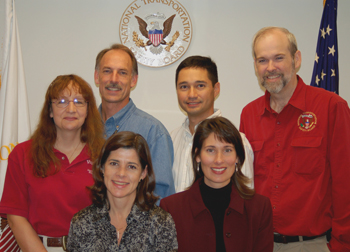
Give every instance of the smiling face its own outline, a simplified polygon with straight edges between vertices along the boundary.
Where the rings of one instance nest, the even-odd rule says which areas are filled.
[[[87,116],[87,103],[83,106],[76,106],[72,101],[75,99],[80,100],[84,100],[83,96],[79,93],[73,88],[71,82],[67,88],[63,90],[58,99],[53,99],[51,106],[50,117],[53,118],[57,132],[57,136],[67,131],[76,131],[79,133],[81,130],[81,128],[84,123]],[[57,101],[61,100],[63,99],[71,101],[66,107],[62,108],[57,106]]]
[[[147,166],[142,172],[142,167],[139,158],[135,149],[121,148],[111,151],[104,165],[104,182],[106,186],[107,190],[107,197],[110,202],[114,201],[118,199],[123,199],[133,203],[135,199],[137,187],[141,179],[145,178],[147,174]]]
[[[179,72],[178,79],[176,87],[178,99],[179,104],[184,111],[188,114],[189,118],[197,118],[200,122],[209,116],[214,113],[214,105],[215,97],[219,94],[220,90],[220,83],[218,82],[213,85],[211,81],[208,77],[208,73],[206,69],[200,68],[184,68]]]
[[[114,103],[121,108],[127,104],[129,100],[131,88],[135,86],[137,82],[137,75],[132,75],[132,61],[129,55],[125,52],[121,50],[114,50],[114,49],[105,53],[100,62],[99,67],[95,72],[94,76],[95,82],[99,87],[100,94],[102,99],[102,103]]]
[[[296,69],[300,67],[301,62],[300,51],[296,51],[295,55],[291,55],[289,48],[289,42],[287,36],[282,32],[278,30],[273,30],[263,35],[256,41],[254,48],[256,57],[254,63],[256,74],[261,85],[266,88],[268,92],[276,94],[280,93],[283,88],[294,80],[296,79]]]
[[[222,142],[216,138],[215,134],[211,133],[204,141],[200,152],[196,159],[197,162],[201,162],[201,168],[204,174],[204,181],[207,186],[218,189],[223,187],[229,184],[232,177],[235,171],[235,166],[238,161],[236,153],[235,148],[232,143]]]

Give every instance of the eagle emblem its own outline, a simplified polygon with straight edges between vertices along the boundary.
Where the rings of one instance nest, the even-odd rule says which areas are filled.
[[[133,40],[138,47],[143,47],[147,51],[146,46],[150,46],[151,52],[155,54],[159,54],[163,51],[163,47],[159,45],[168,45],[165,49],[166,51],[170,51],[170,47],[174,45],[175,40],[180,36],[178,31],[174,34],[172,39],[170,42],[166,42],[165,39],[170,33],[172,28],[172,24],[176,14],[174,14],[164,21],[163,26],[163,30],[160,26],[158,21],[154,21],[150,22],[150,27],[147,31],[148,23],[138,16],[135,15],[139,25],[139,31],[144,37],[148,39],[146,43],[141,39],[140,39],[135,31],[133,33]]]
[[[309,131],[313,130],[316,126],[317,122],[317,118],[315,114],[311,112],[305,112],[301,114],[298,119],[298,123],[297,121],[300,130],[305,131]]]

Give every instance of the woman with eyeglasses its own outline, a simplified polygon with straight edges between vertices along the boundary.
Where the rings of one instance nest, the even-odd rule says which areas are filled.
[[[29,141],[18,144],[9,155],[8,166],[3,194],[0,206],[0,213],[7,215],[9,225],[22,251],[64,251],[71,219],[75,213],[91,204],[90,194],[87,187],[93,185],[92,170],[92,164],[97,157],[104,142],[103,137],[103,127],[92,90],[88,83],[78,76],[74,75],[63,75],[58,77],[49,85],[37,128]]]
[[[240,133],[230,121],[222,117],[207,119],[200,123],[196,130],[193,141],[192,154],[193,171],[195,180],[189,190],[161,199],[160,206],[171,214],[176,226],[179,252],[206,251],[229,252],[233,251],[246,252],[273,252],[273,233],[271,204],[268,198],[257,194],[245,185],[248,179],[243,175],[241,168],[245,158],[245,154]]]

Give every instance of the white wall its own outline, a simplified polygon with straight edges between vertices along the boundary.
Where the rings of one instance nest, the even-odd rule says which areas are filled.
[[[265,26],[283,26],[295,34],[302,56],[302,66],[299,73],[306,83],[310,83],[318,33],[323,7],[322,0],[244,0],[179,0],[189,13],[192,19],[193,31],[192,43],[184,56],[172,65],[160,68],[151,68],[139,65],[139,82],[131,96],[138,107],[153,115],[162,121],[169,131],[180,125],[185,116],[180,112],[177,102],[174,80],[176,67],[185,57],[198,54],[212,57],[218,65],[221,93],[215,104],[238,128],[241,110],[245,105],[263,94],[258,85],[254,72],[251,51],[251,40],[255,32]],[[102,49],[119,41],[119,25],[120,17],[132,0],[16,0],[16,8],[24,60],[32,129],[35,129],[47,87],[57,75],[73,73],[80,75],[92,85],[94,85],[93,74],[96,54]],[[348,15],[350,8],[350,0],[338,0],[338,27],[340,90],[340,95],[350,103],[350,50],[348,45],[350,40],[350,15]],[[94,88],[98,103],[100,103],[98,89]]]

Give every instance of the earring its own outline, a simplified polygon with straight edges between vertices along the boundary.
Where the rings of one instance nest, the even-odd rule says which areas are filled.
[[[199,173],[200,169],[200,162],[198,162],[197,165],[197,170]]]
[[[238,163],[236,163],[235,166],[236,173],[238,170],[238,166],[237,168]]]
[[[138,181],[141,182],[142,182],[143,179],[142,178]]]

